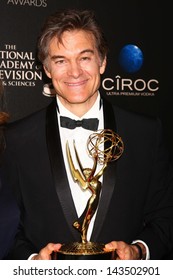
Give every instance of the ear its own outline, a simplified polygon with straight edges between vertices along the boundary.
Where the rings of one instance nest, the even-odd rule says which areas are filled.
[[[100,74],[103,74],[105,71],[106,66],[107,62],[107,57],[105,57],[101,64],[100,69]]]
[[[51,74],[45,65],[43,67],[45,72],[47,76],[51,79]]]

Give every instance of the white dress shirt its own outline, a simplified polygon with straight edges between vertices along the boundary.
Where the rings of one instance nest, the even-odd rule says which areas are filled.
[[[78,217],[82,214],[84,210],[88,200],[91,195],[91,191],[89,189],[83,190],[77,182],[73,180],[71,172],[69,166],[67,158],[66,149],[66,142],[68,141],[72,158],[74,164],[76,169],[80,170],[74,151],[73,141],[75,141],[76,148],[83,168],[92,168],[94,163],[93,159],[89,154],[87,150],[87,142],[88,138],[93,132],[93,131],[85,129],[81,127],[77,127],[74,129],[70,129],[64,128],[60,126],[60,116],[65,116],[76,120],[80,120],[84,118],[98,118],[99,122],[98,129],[104,129],[103,116],[103,110],[101,105],[100,107],[100,98],[99,94],[95,103],[89,111],[84,115],[80,118],[68,111],[62,104],[57,95],[57,100],[58,108],[57,112],[61,142],[65,165],[67,173],[69,184],[74,202],[78,216]],[[90,223],[87,233],[87,239],[90,240],[91,234],[96,213],[95,214]],[[101,169],[100,164],[97,164],[97,168],[95,174]],[[102,176],[99,180],[102,182]]]

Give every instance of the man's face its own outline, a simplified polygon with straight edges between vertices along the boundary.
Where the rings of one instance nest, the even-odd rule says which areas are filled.
[[[62,44],[58,43],[56,36],[52,40],[49,46],[49,54],[46,66],[44,66],[45,71],[48,77],[52,79],[52,82],[56,91],[65,107],[67,108],[73,104],[87,104],[89,108],[95,100],[97,96],[97,92],[100,85],[100,74],[104,73],[106,63],[106,59],[102,62],[95,45],[94,37],[90,34],[84,31],[78,30],[73,31],[68,31],[64,32],[62,39]]]

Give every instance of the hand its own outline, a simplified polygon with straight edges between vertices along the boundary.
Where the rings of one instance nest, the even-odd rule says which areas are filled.
[[[53,243],[48,243],[47,246],[46,246],[40,250],[40,251],[36,256],[35,254],[32,258],[32,260],[51,260],[51,255],[53,252],[57,252],[60,249],[61,245],[60,243],[55,244]]]
[[[139,260],[139,251],[137,247],[131,244],[128,244],[122,241],[113,241],[111,242],[106,244],[105,246],[105,250],[115,250],[116,254],[115,255],[115,259],[118,260]],[[139,244],[141,248],[144,256],[145,256],[145,246],[141,243],[138,242],[138,246]]]

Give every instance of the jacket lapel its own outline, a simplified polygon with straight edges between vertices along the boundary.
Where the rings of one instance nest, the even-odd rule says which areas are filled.
[[[50,161],[53,176],[55,185],[56,191],[64,213],[64,215],[71,231],[73,235],[76,240],[79,240],[79,234],[77,230],[73,228],[72,223],[77,219],[77,215],[76,211],[71,194],[66,172],[64,162],[61,146],[58,124],[56,108],[56,100],[50,104],[47,109],[46,120],[46,135],[48,150]]]
[[[109,163],[103,175],[103,182],[101,198],[99,203],[99,207],[97,213],[95,222],[94,227],[91,238],[93,241],[97,241],[97,239],[103,225],[107,212],[114,189],[116,177],[115,175],[116,165],[116,161],[112,161],[114,162]],[[103,101],[104,119],[104,129],[112,129],[115,133],[116,131],[116,125],[115,118],[112,106],[105,100]]]

